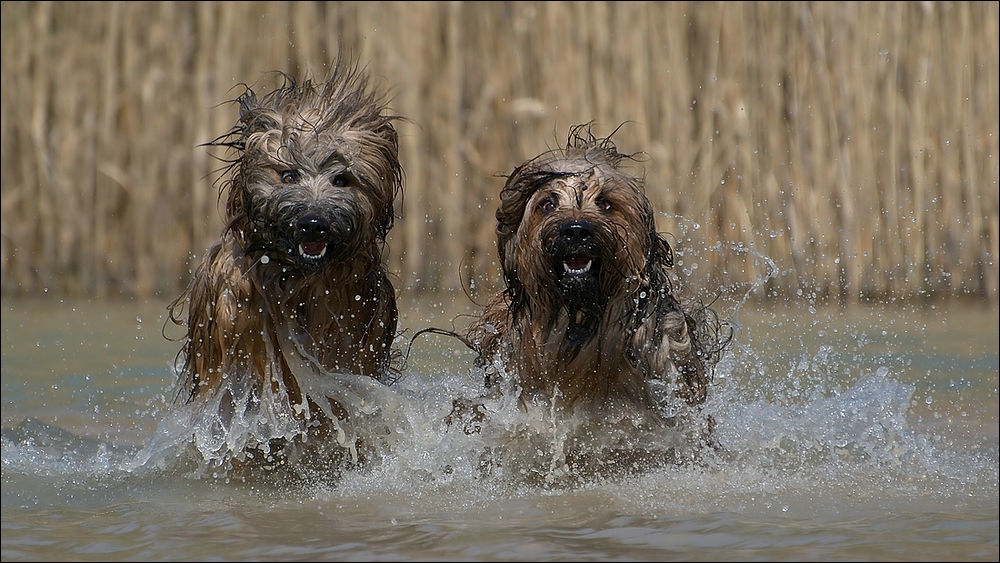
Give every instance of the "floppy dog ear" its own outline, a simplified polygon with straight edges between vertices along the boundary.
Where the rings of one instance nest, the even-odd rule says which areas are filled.
[[[655,251],[657,255],[656,263],[660,263],[669,268],[672,268],[674,264],[674,259],[672,249],[666,239],[659,235],[656,235],[656,239],[654,245]]]
[[[523,292],[523,286],[518,278],[515,249],[517,232],[524,216],[526,205],[537,187],[532,172],[533,161],[529,161],[515,168],[509,176],[500,194],[500,203],[495,213],[498,256],[508,294],[513,303],[519,303]]]
[[[573,175],[575,172],[561,172],[550,169],[546,164],[547,155],[543,154],[516,167],[509,176],[504,187],[500,193],[500,202],[495,215],[497,222],[496,230],[499,259],[507,287],[507,292],[516,308],[523,298],[523,285],[518,278],[516,254],[517,233],[524,218],[529,200],[542,187],[554,179]]]

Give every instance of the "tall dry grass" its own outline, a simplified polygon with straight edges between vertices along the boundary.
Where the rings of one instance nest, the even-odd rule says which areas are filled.
[[[222,228],[215,181],[219,155],[201,146],[234,124],[240,82],[267,89],[274,70],[321,75],[341,48],[367,66],[394,95],[393,109],[410,119],[399,127],[406,178],[402,217],[390,237],[390,266],[404,291],[492,291],[498,286],[492,216],[503,178],[517,163],[563,141],[570,125],[591,121],[599,134],[626,123],[615,136],[621,151],[646,153],[636,170],[646,176],[648,193],[682,254],[685,272],[735,285],[761,279],[766,256],[777,269],[758,296],[803,293],[849,301],[974,296],[996,304],[998,292],[998,96],[998,5],[994,2],[731,3],[643,2],[112,2],[2,2],[2,294],[174,295],[188,279],[193,257],[201,254]]]

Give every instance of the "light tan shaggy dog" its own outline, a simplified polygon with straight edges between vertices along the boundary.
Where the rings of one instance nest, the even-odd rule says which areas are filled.
[[[192,423],[203,428],[198,447],[224,465],[269,467],[289,463],[311,452],[311,463],[339,464],[333,444],[357,456],[355,419],[370,410],[371,383],[391,383],[397,322],[396,296],[384,265],[385,240],[395,218],[394,205],[403,188],[397,134],[384,96],[371,87],[365,71],[338,61],[324,82],[297,81],[286,75],[282,86],[261,97],[249,88],[238,99],[240,118],[232,130],[210,144],[229,147],[235,155],[220,185],[226,213],[222,236],[207,252],[184,293],[170,306],[171,320],[186,327],[186,339],[177,360],[180,381],[178,400],[198,415]]]

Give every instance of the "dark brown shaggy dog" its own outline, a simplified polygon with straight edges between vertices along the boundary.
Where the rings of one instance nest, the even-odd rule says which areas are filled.
[[[565,148],[540,155],[516,168],[508,178],[496,212],[499,260],[507,290],[492,300],[465,333],[486,368],[488,390],[517,393],[523,409],[539,408],[563,421],[615,423],[626,418],[644,427],[676,426],[705,402],[713,367],[727,340],[719,337],[719,323],[713,311],[691,299],[682,299],[668,272],[673,260],[671,246],[656,230],[654,211],[644,192],[641,181],[618,168],[625,158],[609,138],[595,138],[588,124],[572,128]],[[480,404],[470,419],[469,404],[458,400],[450,421],[461,415],[467,432],[485,415]]]
[[[388,383],[393,376],[393,343],[397,327],[396,295],[382,263],[386,237],[394,222],[394,201],[401,195],[402,172],[398,157],[397,134],[384,97],[373,89],[362,70],[339,62],[323,83],[286,77],[284,85],[260,98],[250,89],[237,99],[241,115],[235,127],[211,144],[230,147],[236,153],[221,183],[221,197],[226,199],[226,226],[219,240],[209,249],[185,292],[170,305],[171,321],[187,327],[187,337],[178,359],[180,402],[210,409],[208,423],[218,426],[217,434],[232,433],[237,422],[245,427],[244,435],[220,440],[221,446],[243,461],[257,457],[271,463],[284,458],[280,449],[297,442],[331,442],[335,437],[348,449],[355,447],[343,431],[354,407],[347,388],[339,399],[327,390],[352,386],[344,374]]]

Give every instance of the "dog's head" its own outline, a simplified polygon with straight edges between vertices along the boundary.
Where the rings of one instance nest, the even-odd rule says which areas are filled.
[[[370,266],[379,262],[387,234],[393,225],[395,200],[401,192],[402,172],[398,157],[398,137],[392,122],[398,117],[386,114],[386,98],[369,87],[368,77],[357,66],[349,67],[338,61],[329,77],[320,84],[307,79],[300,84],[287,75],[283,86],[259,98],[250,88],[238,99],[241,117],[235,127],[214,144],[230,146],[238,151],[225,186],[229,191],[227,206],[229,226],[251,258],[265,265],[272,261],[286,272],[317,272],[332,264],[359,263]]]
[[[501,194],[501,203],[496,213],[499,257],[509,296],[514,307],[524,307],[529,300],[537,302],[551,314],[561,306],[586,315],[598,315],[608,301],[636,287],[666,283],[663,267],[672,264],[671,248],[657,232],[653,209],[643,190],[642,181],[619,168],[621,161],[630,157],[619,153],[610,138],[596,138],[587,124],[572,128],[565,148],[545,153],[517,167],[509,177]]]

